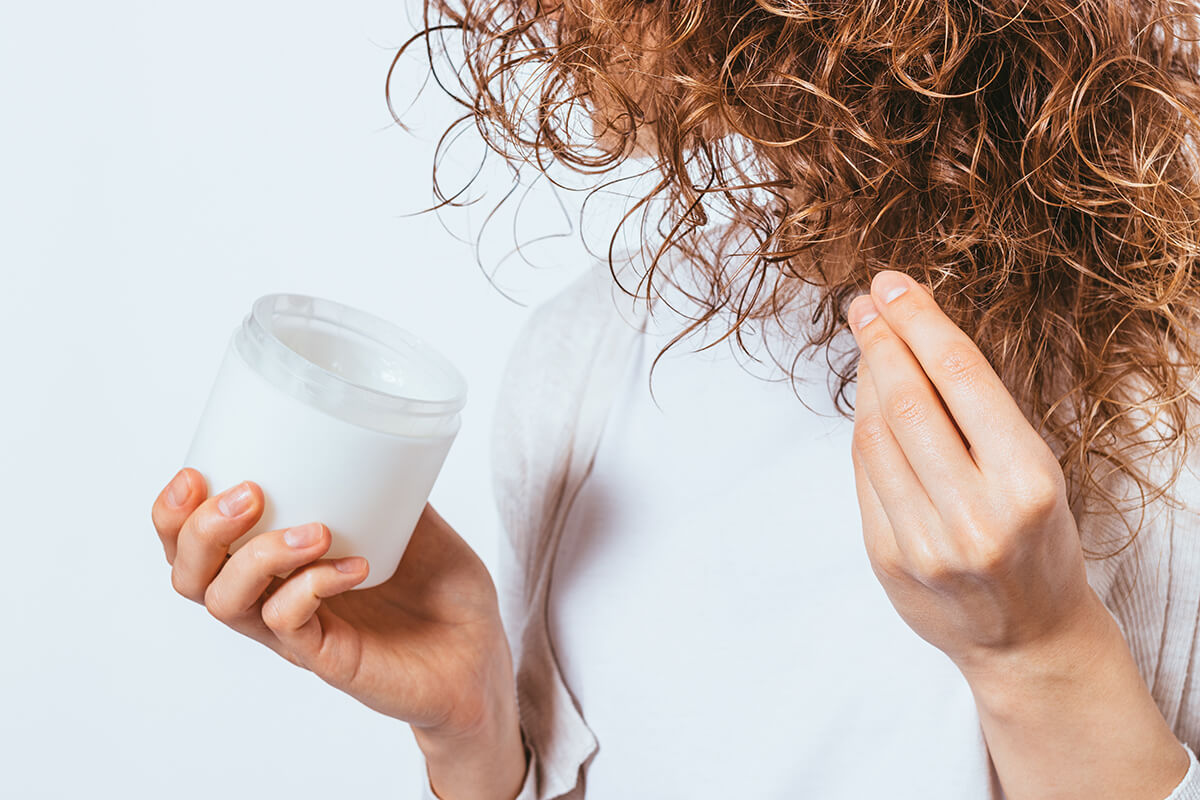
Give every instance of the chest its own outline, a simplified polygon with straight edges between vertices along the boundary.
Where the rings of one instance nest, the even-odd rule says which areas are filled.
[[[851,421],[836,414],[823,380],[800,387],[807,409],[788,384],[757,380],[728,356],[695,354],[658,364],[652,397],[646,382],[657,342],[647,338],[640,356],[631,364],[587,480],[573,502],[555,563],[549,598],[549,622],[564,675],[601,743],[588,783],[658,786],[648,797],[736,797],[749,773],[762,783],[755,797],[864,797],[986,797],[986,757],[969,691],[953,664],[904,626],[873,575],[863,547],[850,452]],[[695,780],[663,766],[671,764],[708,766]],[[913,794],[895,794],[896,777],[910,776]]]

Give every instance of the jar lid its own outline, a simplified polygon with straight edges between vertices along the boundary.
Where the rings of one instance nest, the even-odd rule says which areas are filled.
[[[465,406],[467,385],[459,370],[421,338],[379,317],[334,301],[301,294],[276,293],[258,297],[242,324],[238,347],[248,364],[279,388],[339,418],[377,430],[416,435],[434,435],[457,430],[456,414]]]

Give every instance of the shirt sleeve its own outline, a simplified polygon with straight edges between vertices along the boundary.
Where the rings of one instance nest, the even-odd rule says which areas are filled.
[[[1200,765],[1194,752],[1185,742],[1183,745],[1188,754],[1189,760],[1189,768],[1181,782],[1165,800],[1200,800]],[[522,795],[521,800],[526,800]]]

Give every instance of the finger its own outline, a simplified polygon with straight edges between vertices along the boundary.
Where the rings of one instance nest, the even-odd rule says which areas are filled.
[[[850,449],[864,542],[872,566],[878,574],[881,566],[898,564],[900,556],[891,524],[866,471],[861,454],[853,443]],[[858,394],[862,395],[862,374],[864,370],[863,363],[860,358],[859,365]],[[856,400],[856,416],[859,408]]]
[[[173,563],[176,551],[178,535],[185,521],[199,503],[204,500],[206,493],[205,480],[196,470],[184,467],[172,479],[160,492],[153,503],[151,511],[152,521],[164,549],[164,553],[169,564]]]
[[[359,643],[357,632],[341,618],[321,608],[322,600],[349,590],[366,578],[368,571],[366,560],[360,557],[350,557],[329,561],[319,561],[300,570],[287,579],[263,605],[262,614],[265,623],[299,664],[316,672],[335,685],[349,681],[353,673],[353,665],[358,663]]]
[[[906,559],[920,558],[931,551],[930,538],[939,528],[937,512],[882,415],[878,392],[870,366],[860,359],[855,404],[855,415],[852,441],[866,478],[885,515],[898,551]]]
[[[1029,446],[1044,446],[1044,442],[1027,420],[1014,398],[978,347],[941,309],[928,291],[907,291],[921,285],[908,276],[895,270],[883,270],[872,280],[871,295],[883,319],[902,340],[940,395],[971,450],[975,461],[985,471],[1003,472],[1022,462],[1021,457]]]
[[[973,490],[981,475],[956,427],[949,417],[921,365],[883,316],[869,316],[875,309],[870,296],[860,296],[851,303],[849,314],[858,344],[869,368],[877,394],[880,411],[925,491],[936,506],[947,511],[961,509],[965,504],[964,492]]]
[[[232,555],[207,587],[204,597],[205,606],[216,619],[243,633],[270,633],[262,619],[261,608],[264,593],[275,579],[314,561],[324,555],[331,545],[331,533],[322,523],[312,522],[304,525],[261,533],[252,538]]]
[[[871,483],[856,447],[852,446],[851,452],[864,544],[870,565],[878,578],[891,577],[901,577],[901,565],[904,561],[889,520]]]
[[[172,584],[179,593],[197,602],[203,602],[205,591],[224,563],[230,545],[253,527],[261,516],[264,507],[261,489],[253,482],[245,481],[204,501],[186,520],[179,534],[177,550],[172,569]]]

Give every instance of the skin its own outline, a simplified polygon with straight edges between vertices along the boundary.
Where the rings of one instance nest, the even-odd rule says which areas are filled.
[[[332,543],[328,526],[317,523],[260,533],[229,557],[229,546],[260,519],[265,502],[261,488],[249,480],[209,498],[201,474],[185,467],[160,492],[152,505],[152,519],[171,569],[171,583],[182,596],[204,605],[217,620],[266,646],[380,713],[408,722],[425,757],[434,794],[446,800],[511,800],[522,786],[527,761],[519,727],[511,655],[499,615],[495,588],[483,562],[431,506],[426,506],[396,573],[380,586],[349,592],[367,576],[364,558],[322,559]],[[229,501],[240,494],[244,507]]]
[[[870,292],[851,301],[848,317],[861,354],[851,451],[865,542],[872,567],[899,614],[918,635],[947,654],[964,674],[974,694],[989,751],[1008,800],[1163,800],[1185,776],[1189,759],[1156,706],[1114,619],[1088,584],[1078,529],[1067,503],[1064,477],[1053,452],[1031,425],[976,345],[943,313],[928,290],[899,271],[883,270],[874,277]]]

